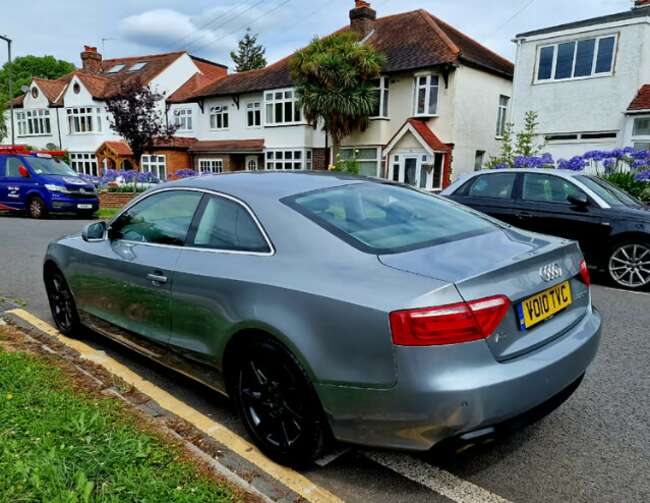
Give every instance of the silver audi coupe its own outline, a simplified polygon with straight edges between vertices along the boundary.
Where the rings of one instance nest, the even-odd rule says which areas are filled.
[[[329,440],[400,449],[427,450],[446,439],[468,440],[491,434],[533,412],[558,405],[577,388],[600,343],[601,317],[591,304],[589,272],[576,242],[519,230],[447,200],[408,187],[379,180],[319,172],[245,172],[197,177],[166,183],[145,192],[110,221],[90,224],[82,233],[51,242],[44,261],[44,279],[54,319],[61,333],[80,336],[86,326],[231,397],[251,437],[268,456],[284,464],[303,465],[321,456]]]

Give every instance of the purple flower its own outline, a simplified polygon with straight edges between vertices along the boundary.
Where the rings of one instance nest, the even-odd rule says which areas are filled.
[[[630,157],[631,157],[636,160],[641,160],[648,159],[649,157],[650,152],[645,150],[639,150],[630,153]]]
[[[583,157],[579,156],[575,156],[569,160],[561,159],[558,163],[559,169],[566,169],[574,171],[582,171],[587,165],[587,163]]]
[[[176,171],[175,176],[178,178],[185,178],[197,176],[197,172],[195,170],[191,169],[182,169],[184,170],[180,170]]]
[[[552,156],[549,154],[545,154],[540,157],[536,156],[520,156],[514,159],[514,168],[535,168],[537,169],[553,167],[554,163]]]
[[[635,181],[640,182],[650,183],[650,170],[646,170],[638,173],[634,176]]]
[[[649,165],[647,160],[636,160],[632,163],[632,167],[635,169],[640,169]]]
[[[501,163],[494,166],[493,169],[508,169],[510,166],[506,163]]]
[[[134,170],[129,170],[122,172],[121,175],[125,183],[131,183],[135,181],[136,181],[138,174],[139,173]]]
[[[592,150],[594,151],[589,151],[584,154],[582,158],[589,160],[600,161],[604,160],[607,156],[608,152],[601,151],[597,150]]]

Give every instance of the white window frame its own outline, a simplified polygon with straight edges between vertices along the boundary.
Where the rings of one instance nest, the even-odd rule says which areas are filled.
[[[375,162],[376,166],[375,174],[370,176],[380,177],[380,173],[382,160],[381,155],[381,147],[367,146],[356,146],[352,147],[343,147],[339,150],[342,155],[345,152],[351,152],[354,154],[352,156],[348,157],[341,155],[341,159],[350,159],[356,156],[357,152],[361,150],[375,150],[375,157],[371,159],[362,159],[357,157],[357,161],[361,163],[366,163]]]
[[[267,127],[302,124],[304,123],[302,110],[298,106],[298,99],[294,88],[284,88],[280,89],[268,90],[264,92],[264,123]],[[293,106],[290,107],[291,113],[291,120],[285,120],[286,104],[290,102]],[[278,121],[276,117],[276,105],[281,104],[282,116],[282,120]]]
[[[415,182],[412,186],[423,190],[436,192],[443,190],[445,165],[445,156],[450,154],[439,152],[433,152],[433,154],[408,152],[391,155],[388,172],[386,178],[389,180],[405,183],[406,167],[406,160],[415,160]],[[439,184],[434,185],[436,164],[439,171]],[[422,186],[421,174],[425,173],[424,186]],[[425,166],[432,166],[430,171],[425,168]]]
[[[97,159],[94,152],[70,152],[69,155],[71,169],[72,167],[77,173],[84,174],[91,176],[99,176]]]
[[[215,105],[210,107],[209,112],[209,130],[225,130],[229,129],[230,122],[229,113],[229,105]]]
[[[193,110],[189,106],[184,108],[178,108],[173,111],[174,117],[174,122],[177,127],[178,125],[177,131],[180,132],[186,131],[185,132],[193,130]]]
[[[48,136],[52,134],[51,129],[50,113],[49,109],[23,109],[16,112],[17,137],[36,136]]]
[[[222,173],[224,170],[224,160],[221,158],[199,158],[198,161],[199,173],[203,173],[207,172],[212,173]]]
[[[161,181],[167,179],[166,162],[166,156],[158,154],[143,154],[141,157],[140,167],[142,172],[148,172],[153,174],[157,178],[161,180]]]
[[[246,161],[246,170],[249,171],[256,171],[259,169],[259,165],[258,160],[257,158],[251,158]]]
[[[389,78],[386,76],[382,76],[378,79],[378,86],[373,87],[378,94],[379,100],[378,106],[379,114],[377,115],[371,115],[369,119],[389,119]]]
[[[282,148],[280,149],[267,149],[265,152],[265,170],[294,171],[299,170],[312,169],[312,150],[304,148]]]
[[[68,131],[70,135],[96,134],[102,131],[101,111],[99,107],[72,107],[66,108],[66,112],[68,123]]]
[[[508,110],[511,98],[505,95],[499,95],[499,102],[497,112],[497,117],[496,138],[501,139],[505,130],[507,122],[508,114]],[[505,98],[505,105],[502,103]]]
[[[551,44],[543,44],[538,46],[536,52],[536,58],[534,68],[534,78],[533,82],[536,84],[542,84],[562,82],[608,77],[613,76],[616,63],[619,37],[619,33],[611,33],[604,35],[567,39]],[[576,67],[577,57],[577,48],[579,43],[588,40],[596,40],[595,44],[592,65],[592,74],[584,76],[574,76]],[[568,43],[575,43],[571,76],[572,77],[555,79],[559,46]],[[597,57],[602,39],[608,39],[614,37],[614,45],[612,51],[612,57],[610,71],[608,72],[595,73]],[[540,61],[542,50],[550,47],[554,47],[553,59],[551,69],[551,77],[547,79],[540,79],[539,75]]]
[[[257,101],[246,104],[246,123],[248,128],[260,128],[262,125],[262,107],[261,102]],[[253,120],[251,124],[251,122],[251,116]]]
[[[645,120],[650,121],[650,115],[643,115],[639,116],[634,116],[633,119],[632,128],[631,143],[634,148],[637,149],[637,144],[641,144],[640,143],[648,145],[650,147],[650,131],[646,134],[640,134],[637,132],[635,132],[636,124],[636,120]],[[650,148],[644,148],[645,149],[650,150]]]
[[[419,73],[415,75],[414,81],[413,104],[413,108],[414,116],[419,117],[438,117],[440,79],[439,75],[432,73]],[[420,89],[425,89],[424,104],[424,108],[423,112],[419,112],[419,94]],[[435,96],[435,110],[431,113],[432,98]],[[436,81],[435,85],[431,84],[434,78]],[[435,95],[431,92],[433,87],[435,90]],[[424,84],[421,83],[421,79],[424,79]]]

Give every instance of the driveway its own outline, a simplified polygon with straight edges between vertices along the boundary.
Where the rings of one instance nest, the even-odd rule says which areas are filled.
[[[650,359],[650,296],[594,286],[594,304],[603,312],[605,327],[602,348],[582,385],[572,398],[547,418],[504,439],[454,455],[427,454],[421,455],[374,451],[352,448],[325,467],[310,471],[305,476],[345,501],[400,502],[475,501],[561,502],[650,502],[650,411],[650,377],[647,370]],[[26,309],[43,319],[51,322],[41,278],[41,260],[48,242],[56,237],[79,230],[85,221],[63,219],[40,221],[0,216],[0,294],[26,304]],[[241,435],[245,434],[227,401],[214,393],[163,369],[98,336],[91,343],[158,386]]]

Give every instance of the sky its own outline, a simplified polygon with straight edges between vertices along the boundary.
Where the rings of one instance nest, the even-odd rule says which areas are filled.
[[[266,47],[268,63],[272,62],[307,44],[314,36],[327,34],[349,23],[348,12],[355,2],[351,0],[69,0],[32,0],[27,8],[21,3],[4,0],[0,20],[0,33],[12,39],[14,56],[29,54],[40,55],[50,54],[80,66],[79,56],[84,44],[96,46],[105,58],[143,55],[182,50],[233,67],[229,54],[248,27],[259,35],[258,40]],[[632,0],[370,0],[372,7],[382,16],[421,8],[427,10],[510,60],[514,60],[513,35],[529,30],[631,9]],[[6,61],[6,50],[0,40],[0,65]]]

